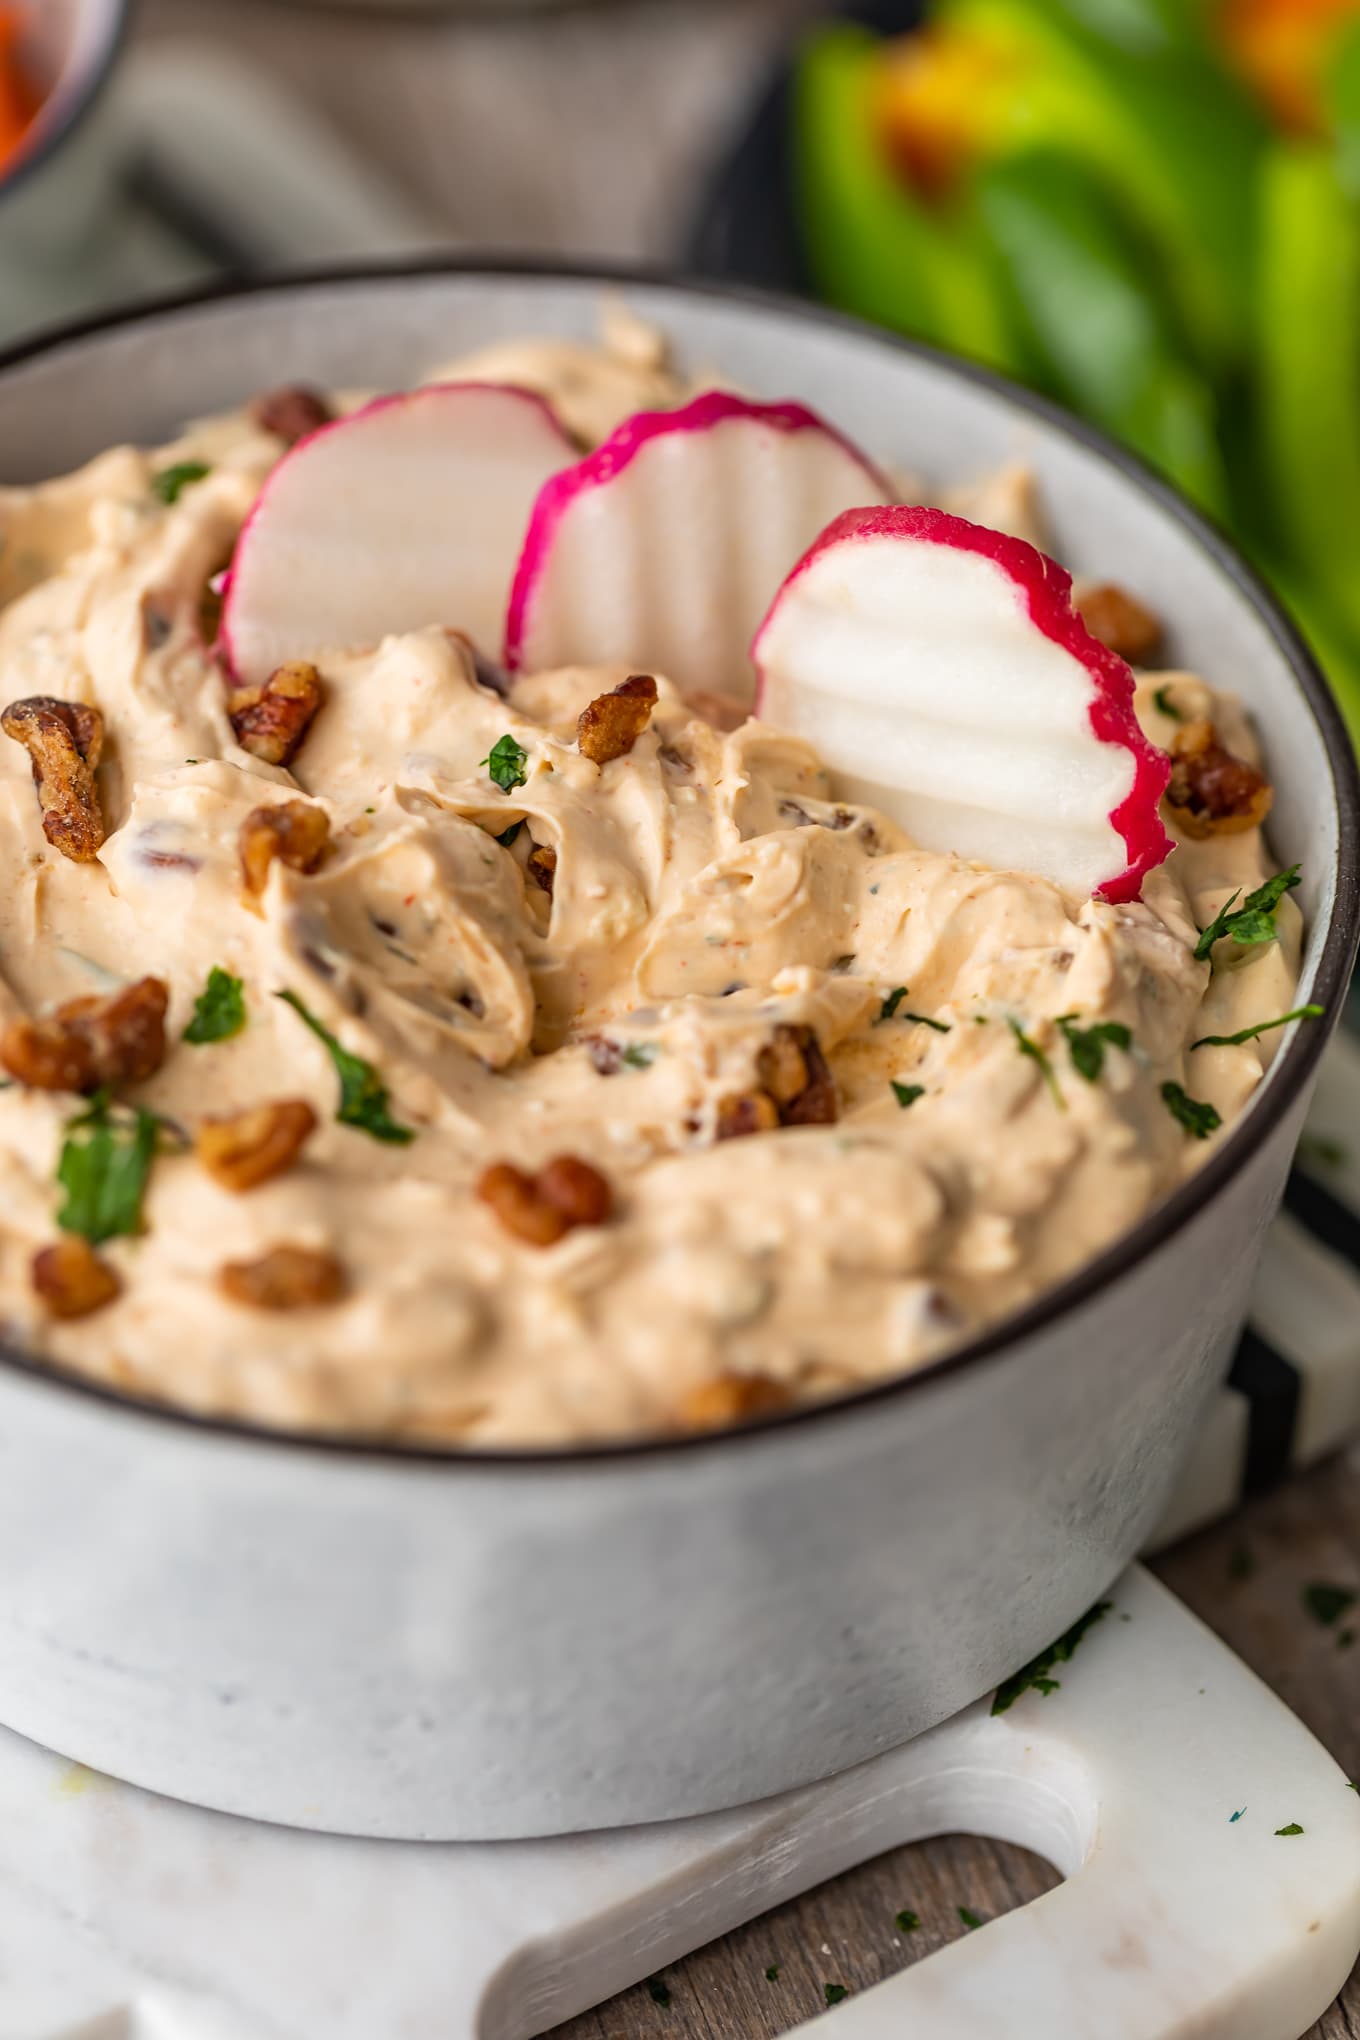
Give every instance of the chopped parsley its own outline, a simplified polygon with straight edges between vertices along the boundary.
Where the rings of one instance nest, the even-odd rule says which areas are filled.
[[[480,763],[487,768],[492,781],[504,792],[509,792],[525,784],[527,779],[527,750],[508,732],[499,738],[486,757]]]
[[[765,1970],[765,1977],[767,1981],[773,1982],[778,1980],[780,1973],[779,1964],[769,1964]]]
[[[205,1045],[230,1038],[242,1031],[246,1024],[246,1014],[243,981],[220,967],[214,965],[209,971],[203,991],[196,997],[193,1014],[183,1033],[183,1041],[193,1045]]]
[[[925,1086],[901,1083],[895,1080],[890,1080],[893,1093],[900,1108],[904,1109],[908,1108],[925,1093]]]
[[[1234,1824],[1242,1818],[1247,1809],[1244,1807],[1233,1812],[1229,1818],[1229,1824]]]
[[[646,1069],[654,1063],[660,1051],[658,1045],[652,1043],[634,1042],[626,1045],[621,1051],[620,1060],[623,1066],[638,1069]]]
[[[1189,1135],[1197,1139],[1206,1139],[1222,1125],[1221,1113],[1209,1102],[1193,1099],[1176,1081],[1168,1080],[1161,1085],[1161,1095],[1168,1109]]]
[[[1228,938],[1248,947],[1277,940],[1275,916],[1279,903],[1286,893],[1300,884],[1300,866],[1296,864],[1271,877],[1260,887],[1248,895],[1240,908],[1235,907],[1241,891],[1234,892],[1215,918],[1201,933],[1194,952],[1196,960],[1208,960],[1217,941]]]
[[[308,1027],[326,1047],[340,1080],[340,1099],[336,1113],[337,1121],[365,1132],[375,1139],[392,1144],[406,1144],[415,1138],[414,1130],[396,1121],[389,1111],[388,1092],[371,1064],[344,1049],[338,1041],[290,990],[275,995],[293,1008]]]
[[[1185,720],[1183,713],[1171,699],[1168,685],[1163,685],[1154,690],[1153,699],[1158,711],[1173,721],[1180,723]]]
[[[901,1002],[907,996],[908,986],[898,985],[883,1000],[875,1024],[879,1024],[893,1019]]]
[[[1360,1601],[1360,1593],[1351,1588],[1327,1582],[1312,1582],[1303,1588],[1302,1599],[1304,1608],[1321,1626],[1332,1627]]]
[[[647,1980],[647,1987],[652,2001],[663,2008],[670,2006],[672,2001],[670,1990],[664,1981],[658,1977],[652,1977]]]
[[[911,1910],[902,1910],[895,1917],[895,1926],[899,1933],[910,1933],[919,1929],[920,1923],[918,1914]]]
[[[1018,1021],[1011,1017],[1008,1022],[1021,1053],[1036,1063],[1058,1109],[1065,1110],[1066,1104],[1050,1060],[1046,1053],[1025,1031]]]
[[[164,505],[171,506],[176,503],[185,488],[206,478],[211,471],[209,465],[199,461],[190,460],[173,464],[152,476],[150,484],[151,493]]]
[[[1298,1822],[1292,1822],[1275,1831],[1276,1836],[1290,1837],[1300,1835],[1306,1831]]]
[[[971,1931],[980,1928],[984,1922],[972,1909],[962,1906],[957,1906],[958,1916],[965,1928]]]
[[[1113,1021],[1101,1022],[1087,1029],[1076,1026],[1077,1014],[1067,1014],[1058,1018],[1055,1022],[1067,1043],[1074,1068],[1085,1081],[1093,1084],[1099,1080],[1103,1067],[1106,1044],[1126,1051],[1131,1047],[1132,1038],[1130,1030],[1125,1024]]]
[[[136,1235],[142,1228],[142,1198],[159,1143],[160,1122],[156,1114],[142,1108],[114,1109],[107,1091],[100,1091],[81,1114],[68,1121],[56,1177],[67,1196],[56,1218],[61,1229],[81,1235],[94,1246],[114,1237]]]
[[[994,1716],[1005,1713],[1025,1691],[1032,1689],[1045,1696],[1058,1689],[1061,1682],[1049,1676],[1056,1664],[1069,1661],[1086,1634],[1114,1606],[1110,1600],[1102,1600],[1093,1605],[1052,1645],[1040,1653],[997,1689],[990,1712]]]
[[[825,2001],[828,2006],[836,2004],[844,2000],[849,1994],[846,1986],[837,1982],[829,1982],[824,1985],[824,1995]]]
[[[500,846],[506,849],[511,848],[525,825],[523,819],[512,824],[503,832],[496,835],[496,840]]]
[[[1192,1048],[1207,1046],[1228,1046],[1239,1045],[1255,1039],[1264,1033],[1284,1026],[1295,1020],[1313,1020],[1323,1016],[1326,1008],[1317,1004],[1307,1004],[1273,1019],[1249,1026],[1229,1035],[1212,1035],[1200,1038],[1191,1044]]]
[[[920,1013],[908,1012],[902,1015],[904,1020],[925,1026],[940,1033],[947,1033],[952,1031],[950,1024]]]

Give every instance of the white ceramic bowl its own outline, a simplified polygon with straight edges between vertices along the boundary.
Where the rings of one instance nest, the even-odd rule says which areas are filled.
[[[763,395],[810,401],[884,461],[947,484],[1021,456],[1036,469],[1061,555],[1075,571],[1125,579],[1169,619],[1172,657],[1240,690],[1259,722],[1278,796],[1270,830],[1282,861],[1302,861],[1307,935],[1299,997],[1322,1000],[1330,1018],[1290,1040],[1249,1109],[1198,1173],[1092,1265],[965,1349],[909,1376],[730,1435],[569,1453],[398,1452],[266,1434],[150,1408],[0,1353],[0,1720],[94,1767],[208,1806],[290,1823],[372,1835],[486,1838],[660,1819],[759,1797],[850,1765],[952,1714],[1046,1645],[1109,1585],[1149,1533],[1240,1329],[1260,1241],[1279,1198],[1319,1058],[1348,982],[1357,936],[1357,782],[1349,745],[1315,666],[1265,593],[1219,537],[1137,464],[1054,410],[993,379],[830,314],[728,290],[485,265],[289,283],[133,315],[0,359],[0,475],[15,481],[55,473],[119,438],[154,440],[184,420],[294,377],[342,386],[399,385],[461,350],[524,331],[590,336],[606,286],[667,329],[683,356]]]

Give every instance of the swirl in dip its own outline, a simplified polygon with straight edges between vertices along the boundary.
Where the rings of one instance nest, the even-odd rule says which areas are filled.
[[[1255,819],[1269,802],[1251,731],[1231,696],[1179,671],[1141,677],[1136,708],[1149,736],[1247,787],[1226,830],[1203,812],[1131,906],[1070,898],[1045,880],[921,850],[881,813],[841,803],[809,745],[713,700],[685,700],[665,678],[614,697],[629,668],[533,673],[507,686],[451,627],[318,658],[320,680],[299,680],[301,741],[233,694],[213,652],[210,588],[283,445],[321,411],[294,393],[196,428],[153,456],[124,447],[49,485],[0,492],[0,661],[6,702],[66,704],[64,732],[11,714],[0,753],[0,1021],[11,1082],[0,1096],[0,1318],[12,1343],[130,1392],[267,1424],[466,1444],[554,1443],[717,1424],[913,1368],[1020,1305],[1107,1246],[1201,1159],[1258,1085],[1280,1032],[1222,1047],[1191,1044],[1278,1019],[1293,1003],[1300,916],[1286,894],[1264,939],[1194,955],[1202,928],[1276,869]],[[452,371],[537,387],[587,446],[629,412],[683,395],[652,337],[619,320],[600,350],[525,342]],[[1023,476],[987,479],[958,508],[1035,536]],[[1087,597],[1092,629],[1143,653],[1149,622],[1109,589]],[[298,802],[297,841],[259,834],[257,810]],[[92,785],[102,827],[71,855]],[[65,848],[43,825],[73,801]]]

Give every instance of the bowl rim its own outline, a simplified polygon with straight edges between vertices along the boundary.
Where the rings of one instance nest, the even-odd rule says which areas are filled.
[[[48,328],[0,350],[0,383],[14,369],[65,346],[229,301],[339,287],[391,284],[444,277],[575,283],[606,291],[637,286],[734,304],[912,356],[995,395],[1079,445],[1166,513],[1257,615],[1278,648],[1323,739],[1338,824],[1334,897],[1310,996],[1327,1010],[1324,1024],[1299,1029],[1272,1069],[1268,1083],[1205,1163],[1092,1260],[967,1343],[911,1370],[723,1431],[597,1440],[562,1446],[488,1447],[395,1442],[367,1435],[311,1432],[196,1411],[123,1391],[0,1342],[0,1368],[134,1419],[147,1417],[187,1434],[352,1463],[362,1461],[486,1476],[521,1468],[547,1474],[733,1451],[792,1431],[847,1422],[1004,1354],[1118,1283],[1214,1201],[1260,1151],[1296,1102],[1321,1060],[1347,991],[1360,939],[1360,773],[1348,731],[1317,661],[1283,607],[1225,533],[1139,457],[1059,405],[989,368],[835,310],[774,291],[691,276],[665,265],[560,260],[491,253],[287,271],[263,279],[216,284]]]
[[[53,156],[87,114],[107,86],[130,29],[135,0],[108,0],[108,19],[92,66],[65,98],[57,117],[50,124],[45,120],[46,102],[38,110],[33,127],[38,137],[30,147],[23,142],[10,170],[0,172],[0,206]]]

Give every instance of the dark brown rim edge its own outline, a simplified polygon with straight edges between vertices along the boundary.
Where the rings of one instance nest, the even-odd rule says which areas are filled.
[[[69,137],[104,91],[129,32],[136,0],[118,0],[104,43],[83,86],[73,93],[61,117],[42,137],[35,148],[21,154],[13,169],[0,178],[0,205],[45,164]]]
[[[891,352],[908,353],[1003,397],[1091,452],[1170,515],[1264,621],[1325,741],[1338,820],[1338,848],[1332,911],[1311,991],[1335,1022],[1344,1001],[1360,940],[1360,779],[1351,742],[1320,667],[1280,604],[1226,535],[1139,458],[1059,406],[995,372],[836,311],[766,290],[715,283],[662,267],[565,262],[488,254],[463,260],[434,257],[283,274],[256,282],[209,287],[52,328],[0,352],[0,375],[37,356],[124,326],[149,323],[222,301],[291,291],[449,276],[538,278],[615,288],[636,285],[728,302],[844,332]],[[1326,1025],[1300,1030],[1275,1067],[1263,1092],[1205,1165],[1103,1253],[1062,1283],[964,1346],[922,1366],[846,1394],[722,1432],[522,1449],[420,1445],[288,1430],[202,1414],[125,1393],[0,1345],[0,1364],[47,1387],[95,1401],[121,1414],[245,1444],[340,1458],[491,1474],[513,1467],[568,1473],[579,1467],[733,1450],[797,1427],[838,1422],[998,1356],[1123,1278],[1213,1200],[1270,1137],[1316,1068],[1333,1028]]]

